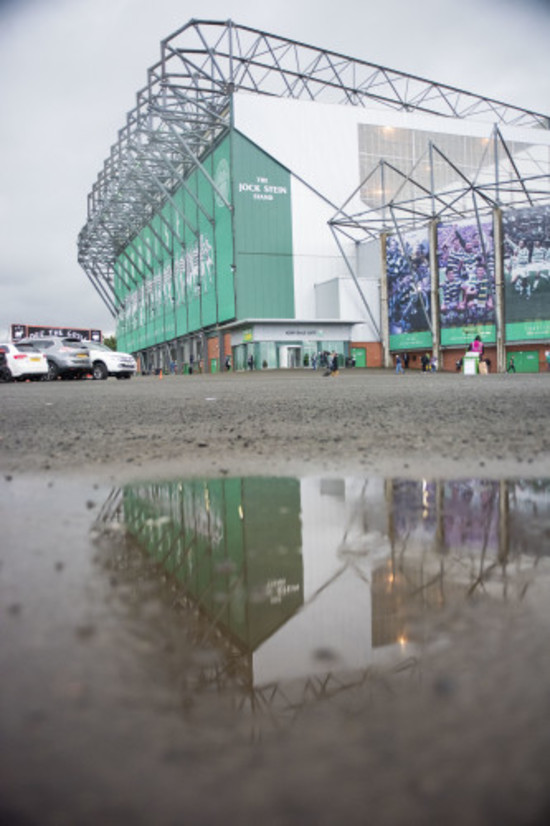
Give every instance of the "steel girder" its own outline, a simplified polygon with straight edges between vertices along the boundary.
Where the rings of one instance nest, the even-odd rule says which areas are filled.
[[[353,242],[377,239],[384,232],[400,232],[415,229],[431,221],[460,220],[470,217],[480,209],[486,212],[509,206],[517,208],[548,202],[550,198],[550,144],[546,151],[547,162],[543,164],[530,157],[522,159],[513,152],[496,125],[475,177],[465,174],[458,163],[432,141],[413,169],[402,169],[382,158],[370,171],[345,204],[339,208],[329,223],[332,229]],[[368,192],[370,188],[378,194],[378,202],[359,212],[348,211],[348,205],[360,191]],[[436,162],[446,165],[453,173],[453,183],[447,186],[436,187],[433,182],[435,177],[434,166]],[[416,173],[421,163],[429,163],[431,184],[427,185]],[[388,184],[387,180],[391,175],[394,182],[393,190]]]
[[[203,165],[204,156],[230,128],[231,98],[235,92],[256,94],[358,106],[421,112],[448,118],[485,120],[492,123],[544,129],[550,128],[550,120],[547,116],[397,71],[227,21],[192,20],[161,43],[161,59],[148,70],[147,85],[137,93],[135,106],[130,112],[89,195],[87,221],[78,238],[78,261],[114,316],[122,300],[115,292],[114,265],[125,249],[196,168],[205,176],[220,198],[225,199]],[[138,266],[142,279],[147,274]]]

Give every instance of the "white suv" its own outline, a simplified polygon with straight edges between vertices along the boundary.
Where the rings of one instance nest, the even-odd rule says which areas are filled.
[[[81,343],[89,350],[92,363],[92,375],[95,380],[102,380],[106,379],[110,376],[114,376],[118,379],[129,379],[136,372],[137,368],[135,359],[130,354],[114,351],[105,345],[97,342],[87,341]]]
[[[34,380],[33,381],[45,379],[48,375],[48,363],[46,357],[30,343],[12,342],[0,343],[0,381]]]

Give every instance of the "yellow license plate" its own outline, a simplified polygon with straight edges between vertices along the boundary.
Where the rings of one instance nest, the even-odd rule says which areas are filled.
[[[86,354],[78,353],[77,356],[79,358],[87,358],[87,356]]]
[[[30,361],[34,362],[38,362],[41,361],[40,357],[30,357]]]

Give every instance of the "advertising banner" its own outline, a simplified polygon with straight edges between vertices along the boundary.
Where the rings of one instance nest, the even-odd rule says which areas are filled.
[[[489,551],[494,557],[499,551],[499,521],[500,483],[494,480],[466,479],[446,481],[393,479],[391,488],[392,502],[392,536],[406,547],[432,548],[439,553],[457,555],[481,555]]]
[[[504,279],[505,287],[505,328],[507,341],[519,341],[543,339],[550,337],[550,204],[518,210],[507,210],[502,214]]]
[[[499,549],[499,482],[493,480],[471,479],[444,482],[443,529],[445,551],[457,554],[467,552],[479,555],[488,551],[495,555]]]
[[[437,255],[439,279],[441,345],[468,345],[478,334],[486,344],[496,342],[495,309],[494,238],[491,219],[480,222],[457,222],[439,225],[437,229]]]
[[[391,488],[392,498],[392,526],[394,538],[404,543],[409,543],[414,546],[430,547],[435,545],[437,525],[436,483],[432,480],[398,479],[393,479]]]
[[[52,336],[61,337],[68,337],[97,342],[102,342],[102,333],[100,330],[76,328],[43,326],[37,325],[11,324],[11,335],[13,342],[28,337],[33,338],[48,337]]]
[[[518,479],[505,482],[508,494],[508,510],[509,514],[508,529],[509,551],[516,559],[521,555],[535,556],[542,555],[548,559],[549,552],[548,545],[540,543],[540,524],[550,524],[550,477],[540,479]]]
[[[395,234],[386,239],[386,267],[390,340],[390,350],[424,348],[432,349],[431,314],[431,286],[428,229],[424,228],[420,230],[404,234],[398,238]]]

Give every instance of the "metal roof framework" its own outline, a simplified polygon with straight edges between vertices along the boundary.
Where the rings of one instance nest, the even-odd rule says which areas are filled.
[[[147,71],[147,83],[136,95],[136,106],[130,111],[88,196],[87,220],[78,237],[78,261],[114,317],[122,301],[115,288],[115,263],[119,260],[118,274],[126,290],[136,286],[136,270],[143,282],[152,268],[136,247],[131,262],[125,250],[168,201],[177,209],[172,197],[194,170],[199,170],[225,204],[232,209],[202,163],[207,153],[230,129],[232,94],[246,93],[373,108],[419,112],[454,119],[471,119],[522,127],[550,129],[550,117],[381,66],[227,21],[192,20],[161,42],[161,59]],[[183,238],[175,238],[174,227],[166,225],[167,236],[181,244]],[[158,241],[168,249],[167,242],[157,235]],[[187,219],[180,213],[183,225]]]
[[[481,238],[481,218],[506,208],[517,209],[550,204],[550,142],[543,142],[543,154],[531,151],[537,142],[518,153],[505,139],[496,124],[492,130],[492,140],[488,141],[475,174],[467,174],[458,163],[432,141],[411,169],[401,169],[383,158],[375,165],[329,222],[329,226],[349,274],[352,278],[379,337],[384,338],[373,318],[356,273],[358,263],[354,245],[375,241],[384,236],[393,235],[397,238],[401,252],[413,264],[404,239],[407,232],[444,222],[471,220],[477,223]],[[436,162],[450,169],[452,182],[444,187],[436,187]],[[356,203],[359,192],[369,204],[368,208],[359,212],[348,211],[348,206]],[[437,335],[429,315],[424,308],[427,327],[433,335]],[[419,167],[428,164],[429,175],[419,173]],[[498,347],[501,359],[505,353]]]
[[[521,159],[508,144],[497,125],[492,128],[492,139],[488,143],[475,175],[469,175],[461,169],[460,164],[431,141],[425,152],[411,170],[402,169],[383,158],[374,166],[329,222],[332,231],[349,241],[358,242],[377,239],[382,233],[393,233],[397,235],[424,226],[430,221],[462,220],[505,207],[522,208],[550,202],[550,145],[548,146],[546,163],[535,162],[529,157]],[[377,202],[361,212],[348,212],[347,207],[360,192],[371,189],[378,193]],[[451,170],[454,181],[450,186],[439,188],[434,185],[436,162],[447,166]],[[430,186],[415,173],[418,167],[426,162],[430,165]],[[400,183],[392,191],[387,182],[390,177]]]

